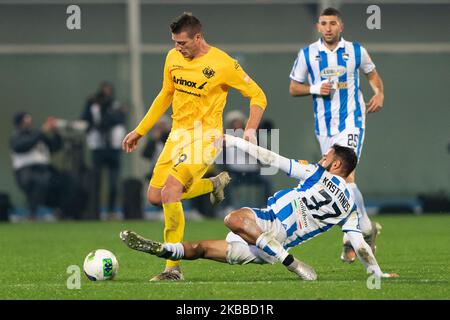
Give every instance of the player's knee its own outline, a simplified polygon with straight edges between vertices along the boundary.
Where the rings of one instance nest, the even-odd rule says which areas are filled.
[[[183,187],[181,184],[177,185],[173,184],[167,184],[169,185],[165,185],[161,191],[161,202],[163,203],[167,203],[176,202],[181,200],[182,193],[183,191]]]
[[[224,219],[224,223],[230,230],[234,232],[238,231],[242,229],[243,220],[241,216],[240,216],[238,212],[234,211],[227,215]]]

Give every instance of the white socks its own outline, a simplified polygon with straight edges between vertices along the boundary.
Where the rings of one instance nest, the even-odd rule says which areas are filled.
[[[179,260],[183,258],[184,256],[184,248],[182,244],[180,243],[163,243],[163,246],[166,252],[165,251],[164,257],[171,260]]]
[[[274,238],[272,233],[270,231],[261,234],[256,241],[256,246],[271,256],[275,257],[281,262],[283,262],[289,254],[279,242]]]

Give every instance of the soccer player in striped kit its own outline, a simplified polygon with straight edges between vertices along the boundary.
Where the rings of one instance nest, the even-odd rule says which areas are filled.
[[[333,8],[326,8],[321,14],[318,20],[317,29],[321,36],[319,40],[300,50],[290,73],[290,94],[295,97],[312,95],[315,121],[315,132],[320,145],[322,154],[326,154],[334,143],[354,149],[359,160],[364,140],[366,114],[380,111],[383,105],[384,96],[383,83],[366,49],[356,42],[345,41],[341,36],[343,25],[341,13]],[[375,239],[381,228],[378,223],[371,222],[367,215],[362,194],[355,182],[355,172],[353,171],[347,179],[349,189],[355,200],[358,210],[362,215],[360,225],[366,241],[375,252]],[[361,90],[359,74],[361,69],[366,75],[373,90],[374,94],[366,106]],[[355,252],[344,234],[344,245],[341,257],[343,261],[351,263],[355,260]]]
[[[263,264],[280,262],[303,280],[317,280],[317,274],[312,267],[294,257],[288,250],[328,230],[335,225],[340,225],[367,271],[378,277],[391,278],[399,275],[382,272],[369,245],[365,242],[359,226],[360,215],[356,210],[356,206],[345,180],[354,169],[357,162],[356,153],[350,148],[334,144],[318,164],[303,164],[298,161],[289,159],[237,137],[225,135],[227,147],[236,147],[256,158],[263,164],[277,167],[292,177],[301,180],[297,187],[280,190],[268,199],[267,207],[263,209],[244,207],[229,214],[225,219],[225,224],[231,231],[224,240],[206,240],[194,242],[162,243],[144,238],[133,231],[125,230],[120,233],[120,238],[130,248],[155,255],[161,258],[176,260],[182,259],[193,260],[201,258],[232,264],[243,264],[252,263]]]

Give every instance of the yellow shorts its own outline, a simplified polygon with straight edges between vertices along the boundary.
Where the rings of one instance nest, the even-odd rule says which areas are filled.
[[[181,142],[173,139],[169,136],[154,168],[152,177],[150,181],[150,186],[160,189],[164,186],[169,175],[171,175],[179,181],[188,189],[192,184],[194,180],[202,178],[207,171],[209,167],[214,161],[221,148],[214,143],[217,138],[211,137],[206,140],[202,139],[193,141]]]

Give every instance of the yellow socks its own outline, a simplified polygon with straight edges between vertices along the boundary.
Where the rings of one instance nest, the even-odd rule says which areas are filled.
[[[203,179],[196,180],[184,194],[183,192],[182,198],[183,200],[188,199],[194,198],[201,195],[209,193],[213,191],[213,184],[211,180],[207,178],[203,178]]]
[[[173,243],[183,242],[185,223],[184,213],[181,201],[177,202],[169,203],[162,203],[165,219],[164,236],[164,242]],[[206,178],[195,181],[187,191],[188,192],[183,193],[182,199],[190,199],[213,191],[213,182],[209,179]],[[166,260],[166,268],[172,268],[180,265],[180,261]]]
[[[164,235],[164,242],[175,243],[182,242],[184,234],[185,222],[184,214],[183,209],[181,202],[175,202],[173,203],[163,203],[163,207],[165,220]],[[166,267],[172,268],[180,265],[180,261],[166,260]]]

